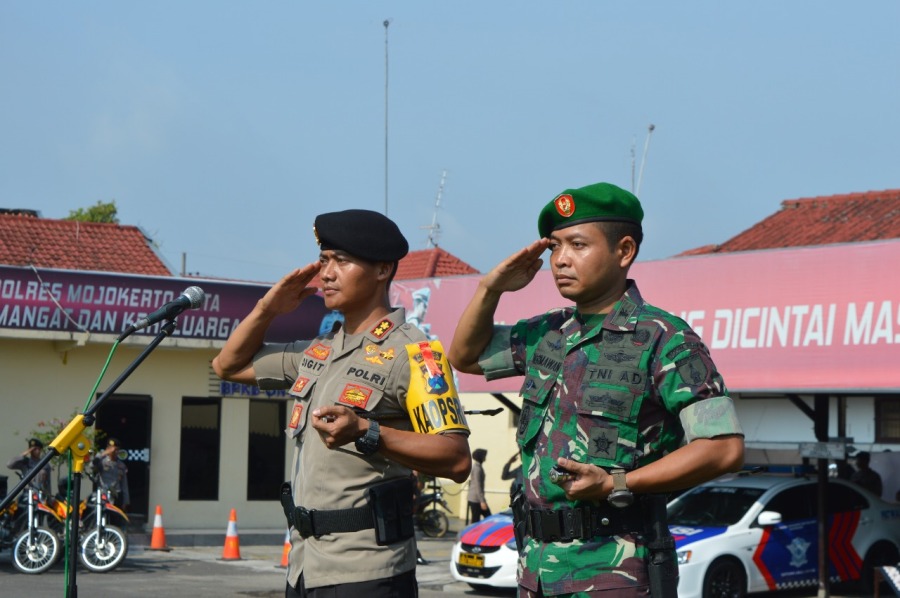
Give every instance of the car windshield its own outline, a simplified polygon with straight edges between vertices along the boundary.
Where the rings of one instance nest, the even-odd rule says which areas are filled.
[[[682,495],[668,506],[668,524],[673,525],[708,526],[716,527],[733,525],[742,518],[747,511],[763,493],[764,489],[736,487],[710,486],[702,486]]]

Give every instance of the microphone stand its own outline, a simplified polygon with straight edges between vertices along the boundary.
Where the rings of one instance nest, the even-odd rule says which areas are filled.
[[[71,421],[50,444],[47,452],[32,469],[27,472],[13,490],[0,503],[0,510],[9,506],[12,501],[49,462],[53,458],[63,454],[68,450],[72,451],[73,465],[72,500],[68,526],[71,540],[66,558],[66,563],[70,574],[67,583],[66,598],[77,598],[76,569],[76,559],[78,547],[79,512],[81,479],[84,467],[84,458],[88,454],[91,443],[84,434],[84,430],[95,423],[95,414],[100,407],[161,342],[174,331],[176,324],[174,319],[170,319],[163,326],[160,331],[141,353],[108,388],[83,413],[76,416]]]

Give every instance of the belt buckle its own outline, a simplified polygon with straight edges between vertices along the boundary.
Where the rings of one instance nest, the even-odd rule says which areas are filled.
[[[313,514],[316,510],[309,510],[304,507],[296,507],[295,510],[294,525],[301,537],[305,539],[314,535]]]

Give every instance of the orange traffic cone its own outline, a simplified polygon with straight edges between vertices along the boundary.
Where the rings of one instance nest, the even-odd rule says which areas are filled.
[[[281,562],[278,568],[287,568],[289,560],[289,554],[291,549],[290,528],[288,528],[286,532]]]
[[[236,509],[232,508],[230,513],[222,559],[223,560],[241,560],[238,533],[237,530],[237,524]]]
[[[172,549],[167,546],[164,528],[162,522],[162,511],[161,506],[157,505],[155,514],[150,546],[148,550],[156,550],[169,551]]]

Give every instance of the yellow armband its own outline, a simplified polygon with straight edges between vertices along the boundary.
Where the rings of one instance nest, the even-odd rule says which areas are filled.
[[[410,380],[406,401],[406,407],[415,431],[427,434],[435,434],[452,430],[469,431],[462,406],[457,395],[450,365],[444,354],[440,341],[425,341],[418,343],[405,345],[409,356]]]

